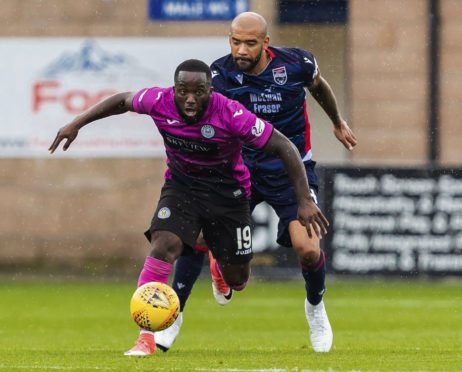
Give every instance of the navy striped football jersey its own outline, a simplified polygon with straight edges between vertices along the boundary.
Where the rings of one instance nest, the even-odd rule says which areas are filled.
[[[309,87],[318,73],[317,63],[313,55],[308,51],[298,48],[268,47],[267,52],[271,59],[269,63],[263,71],[256,75],[243,73],[237,69],[230,54],[215,61],[211,66],[213,90],[243,104],[247,109],[263,119],[271,123],[297,146],[303,160],[307,161],[311,159],[310,127],[306,107],[306,94],[305,87]],[[279,168],[283,166],[280,160],[249,146],[243,146],[243,159],[249,167],[256,167],[260,169],[270,169]]]

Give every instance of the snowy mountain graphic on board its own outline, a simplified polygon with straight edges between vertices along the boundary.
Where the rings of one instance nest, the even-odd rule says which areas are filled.
[[[112,53],[105,50],[94,40],[85,40],[77,52],[65,52],[43,69],[41,75],[46,78],[62,78],[68,75],[78,75],[81,77],[91,77],[96,75],[100,78],[104,76],[109,79],[119,80],[117,78],[128,74],[133,78],[143,77],[145,81],[155,81],[157,73],[140,65],[136,58],[125,53]]]

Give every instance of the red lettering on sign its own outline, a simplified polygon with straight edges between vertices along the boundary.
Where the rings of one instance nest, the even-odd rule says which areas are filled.
[[[82,89],[76,89],[62,90],[59,82],[50,80],[48,81],[39,81],[34,84],[32,90],[33,95],[32,100],[32,108],[33,112],[39,112],[44,105],[49,104],[60,104],[66,112],[75,115],[80,114],[103,99],[118,92],[113,89],[103,89],[95,92]]]
[[[59,82],[55,81],[41,81],[34,84],[33,89],[33,111],[38,112],[41,105],[45,102],[56,102],[57,100],[56,95],[49,95],[49,88],[55,88],[59,86]]]

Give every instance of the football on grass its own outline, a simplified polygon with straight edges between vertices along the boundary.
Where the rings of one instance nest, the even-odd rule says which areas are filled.
[[[154,332],[164,330],[174,323],[179,313],[179,300],[177,295],[173,289],[166,284],[158,282],[149,282],[139,287],[134,293],[130,302],[130,312],[136,324],[144,329]]]

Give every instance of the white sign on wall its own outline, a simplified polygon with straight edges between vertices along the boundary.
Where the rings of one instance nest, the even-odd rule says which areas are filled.
[[[0,82],[0,102],[2,114],[0,137],[0,157],[49,157],[48,149],[58,129],[91,106],[108,96],[123,91],[137,91],[145,87],[158,86],[165,87],[173,85],[173,76],[176,66],[186,59],[197,58],[209,64],[230,51],[227,38],[100,38],[94,39],[72,38],[0,38]],[[163,141],[150,117],[129,113],[104,119],[83,129],[68,152],[57,151],[54,156],[71,157],[137,157],[164,156]]]

